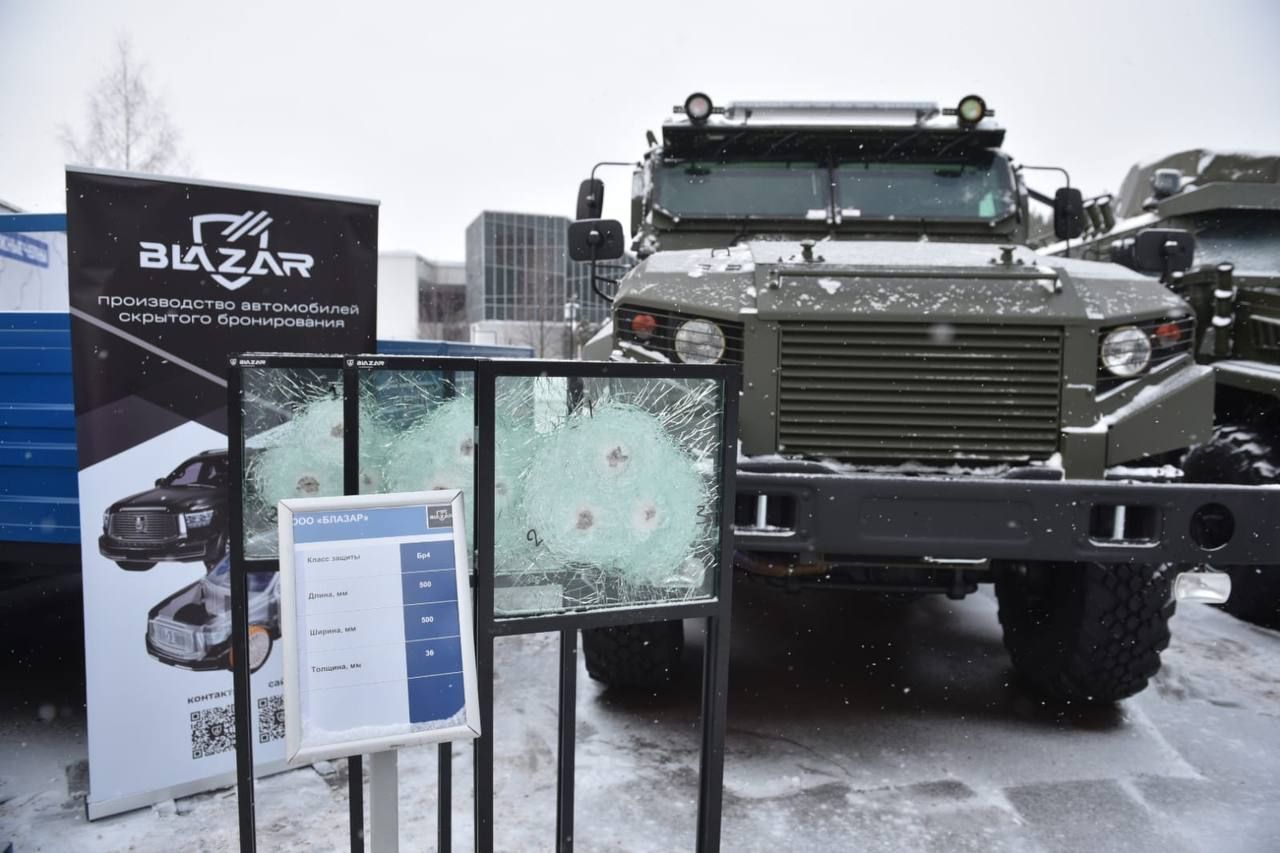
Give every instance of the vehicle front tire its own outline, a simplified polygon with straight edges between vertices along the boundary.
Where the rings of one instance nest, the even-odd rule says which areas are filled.
[[[674,682],[678,676],[683,647],[683,622],[670,621],[587,629],[582,630],[582,646],[587,673],[593,679],[612,687],[640,689],[657,689]]]
[[[1228,424],[1216,427],[1209,441],[1191,449],[1183,460],[1182,467],[1188,482],[1248,485],[1274,484],[1280,474],[1280,451],[1274,437],[1269,437],[1260,430]],[[1232,580],[1232,591],[1223,609],[1242,619],[1270,627],[1280,627],[1280,564],[1257,566],[1219,566],[1215,564],[1216,568],[1228,574]]]
[[[248,634],[250,674],[256,673],[269,659],[274,643],[270,630],[266,626],[255,624],[249,626]],[[226,659],[227,669],[234,670],[234,650],[228,650]]]
[[[1171,589],[1176,570],[1174,566],[1084,563],[1019,563],[1000,565],[995,585],[1005,644],[1019,679],[1035,692],[1054,701],[1105,705],[1141,692],[1160,668],[1160,654],[1170,641],[1169,621],[1175,609]]]
[[[117,561],[117,565],[122,569],[128,571],[145,571],[153,568],[156,564],[155,562],[137,561]]]

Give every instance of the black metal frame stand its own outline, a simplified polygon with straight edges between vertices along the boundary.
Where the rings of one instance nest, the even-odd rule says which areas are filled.
[[[232,661],[235,722],[236,775],[241,853],[257,853],[256,810],[252,743],[253,739],[251,677],[248,655],[248,572],[253,571],[279,571],[279,559],[249,559],[245,556],[244,482],[245,462],[242,370],[304,368],[341,370],[343,363],[341,356],[299,356],[254,355],[230,357],[228,373],[228,449],[230,488],[229,514],[231,569]],[[348,759],[349,781],[351,793],[351,840],[353,853],[363,849],[363,783],[361,758],[357,756]],[[354,481],[352,471],[346,470],[350,449],[344,445],[344,491],[349,495]],[[252,362],[248,367],[241,365],[246,357]],[[349,405],[344,410],[344,419],[350,415]]]
[[[230,488],[230,525],[232,581],[232,646],[234,701],[236,732],[236,774],[238,801],[240,849],[244,853],[257,853],[252,737],[252,703],[248,657],[248,571],[279,571],[279,559],[246,559],[244,551],[244,476],[245,472],[242,369],[286,369],[303,368],[341,370],[344,407],[344,495],[359,495],[359,377],[362,370],[375,369],[463,372],[476,373],[474,359],[403,356],[297,356],[254,354],[230,358],[228,376],[228,417]],[[452,848],[452,743],[438,744],[438,851],[445,853]],[[363,758],[358,755],[347,758],[350,826],[349,840],[352,853],[365,850]],[[247,357],[253,362],[246,367],[241,362]]]
[[[574,845],[574,769],[576,722],[577,636],[580,629],[702,617],[707,622],[702,671],[700,774],[696,848],[699,853],[718,853],[720,846],[724,745],[727,722],[727,693],[732,575],[732,532],[740,376],[733,367],[521,360],[480,362],[476,396],[478,436],[476,508],[477,568],[477,666],[482,736],[476,740],[475,781],[475,850],[479,853],[494,851],[493,706],[494,645],[496,637],[553,631],[560,632],[556,839],[557,853],[571,853]],[[714,598],[692,602],[579,611],[540,616],[500,617],[495,613],[494,508],[496,420],[496,380],[500,377],[544,377],[571,379],[715,379],[721,383],[723,404],[721,476],[720,561]]]
[[[739,376],[733,368],[721,366],[684,366],[578,362],[502,361],[420,356],[296,356],[257,354],[232,357],[228,374],[233,673],[236,729],[236,767],[241,852],[257,853],[252,740],[252,703],[248,654],[248,571],[279,571],[279,560],[245,558],[244,479],[245,461],[242,369],[329,369],[341,372],[344,407],[344,493],[359,494],[360,375],[372,370],[411,370],[474,374],[477,435],[475,576],[476,592],[476,659],[482,735],[474,741],[475,843],[476,853],[491,853],[493,846],[493,705],[494,645],[496,637],[557,630],[560,634],[556,851],[571,853],[574,845],[574,784],[578,630],[585,628],[693,618],[705,619],[707,632],[702,667],[700,775],[696,849],[701,853],[718,853],[720,839],[732,572],[731,566]],[[498,617],[494,607],[494,573],[495,397],[497,377],[541,377],[576,379],[711,379],[720,382],[723,403],[721,477],[720,562],[714,597],[692,602],[580,611],[516,618]],[[452,744],[438,746],[438,850],[451,849]],[[360,755],[348,758],[351,851],[364,848],[363,762]]]

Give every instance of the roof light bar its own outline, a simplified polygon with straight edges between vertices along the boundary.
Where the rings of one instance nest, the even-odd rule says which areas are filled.
[[[911,113],[919,122],[939,114],[939,107],[935,102],[911,101],[829,101],[825,102],[813,101],[746,101],[732,103],[724,110],[728,118],[745,117],[761,113],[783,114],[816,112],[854,114]]]

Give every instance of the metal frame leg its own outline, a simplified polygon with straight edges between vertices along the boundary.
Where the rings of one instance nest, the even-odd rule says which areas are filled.
[[[575,794],[574,790],[576,719],[576,689],[578,633],[576,629],[560,631],[559,714],[557,782],[556,853],[573,853]]]

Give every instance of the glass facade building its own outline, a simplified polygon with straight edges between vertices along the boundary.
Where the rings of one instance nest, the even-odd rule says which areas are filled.
[[[597,324],[608,317],[608,304],[592,292],[588,264],[570,262],[567,253],[567,232],[569,221],[566,217],[537,214],[484,211],[468,226],[466,234],[466,257],[467,318],[469,322],[496,321],[562,324],[566,318],[566,304],[577,298],[579,321]],[[601,275],[616,278],[632,266],[635,261],[625,258],[598,268]]]

